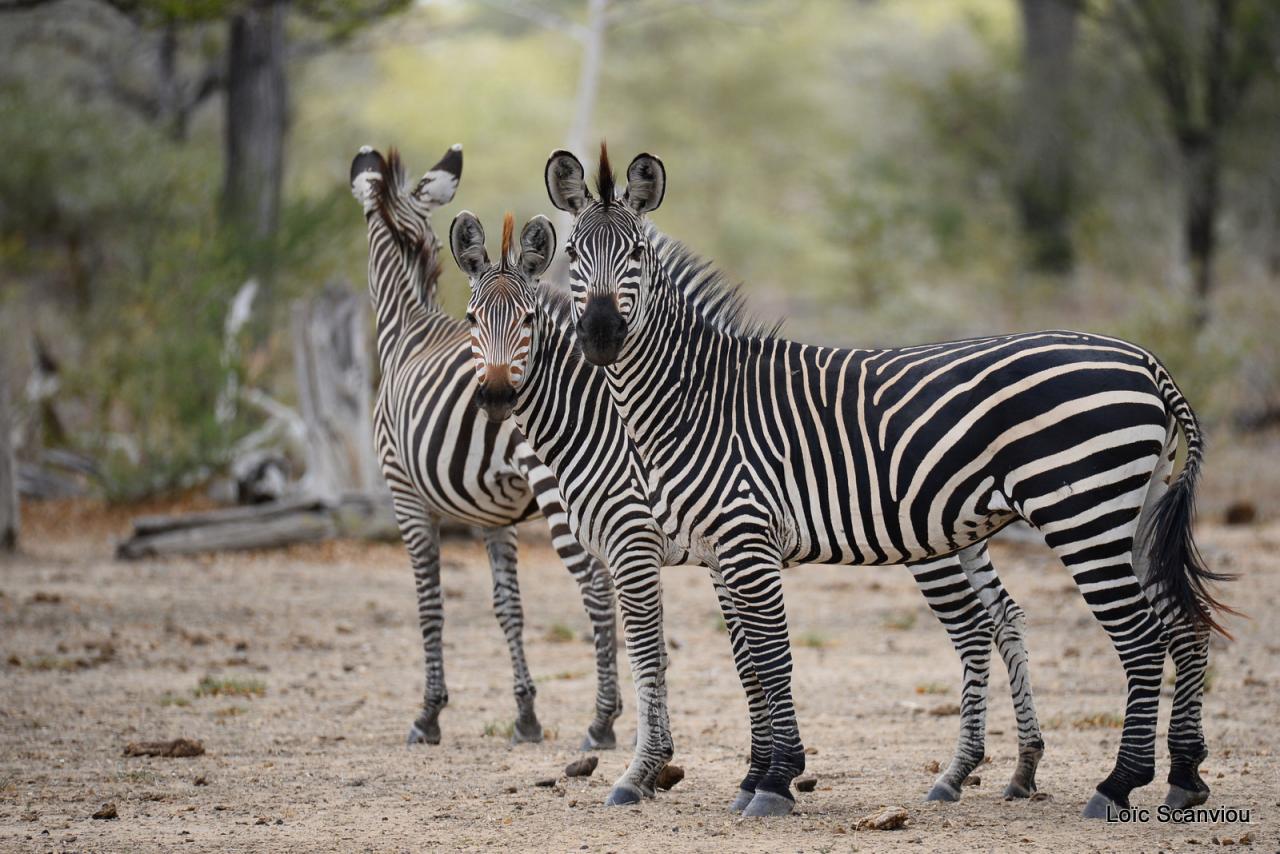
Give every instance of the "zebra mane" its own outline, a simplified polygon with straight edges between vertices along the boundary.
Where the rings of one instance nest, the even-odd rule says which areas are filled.
[[[405,184],[405,171],[398,149],[390,147],[386,158],[381,167],[380,178],[376,185],[375,210],[400,250],[411,288],[422,307],[430,311],[436,309],[435,294],[441,272],[441,267],[435,240],[427,238],[421,239],[406,234],[396,223],[396,210],[402,203]]]
[[[662,233],[651,222],[647,228],[647,236],[659,255],[661,268],[666,274],[672,287],[681,294],[702,319],[726,334],[748,338],[771,339],[776,336],[782,324],[781,319],[771,322],[755,316],[749,309],[741,284],[732,284],[713,263],[700,257],[680,241]]]
[[[661,267],[672,287],[680,292],[701,318],[726,334],[750,338],[771,339],[777,335],[783,321],[768,322],[752,315],[740,285],[731,284],[712,263],[699,257],[682,243],[662,233],[650,223],[647,229],[647,236],[657,250]],[[570,329],[573,325],[571,298],[567,291],[542,284],[537,289],[539,304],[560,329]]]
[[[599,166],[597,174],[597,191],[602,206],[608,208],[614,200],[616,184],[616,177],[609,161],[606,141],[601,141]]]
[[[375,200],[375,208],[382,221],[399,243],[404,238],[395,222],[394,209],[399,202],[405,179],[405,172],[398,149],[390,147],[386,158],[381,162],[380,179],[377,184]]]

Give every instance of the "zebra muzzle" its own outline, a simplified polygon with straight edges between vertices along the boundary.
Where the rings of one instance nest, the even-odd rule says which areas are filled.
[[[517,399],[517,392],[514,386],[506,380],[498,382],[485,382],[478,387],[476,394],[476,403],[489,419],[495,421],[503,421],[510,417]]]
[[[577,333],[580,347],[586,360],[595,366],[609,366],[617,360],[627,333],[627,323],[620,313],[614,301],[593,297],[588,299],[586,307],[577,325]]]

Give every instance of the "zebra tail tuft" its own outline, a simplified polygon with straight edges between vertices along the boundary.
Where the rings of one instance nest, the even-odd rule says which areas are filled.
[[[1187,458],[1184,467],[1154,509],[1149,547],[1150,568],[1148,585],[1158,585],[1163,594],[1171,599],[1177,609],[1196,626],[1215,631],[1228,639],[1233,637],[1219,621],[1220,614],[1241,614],[1215,597],[1209,585],[1235,580],[1236,574],[1215,572],[1207,567],[1194,539],[1195,495],[1203,459],[1203,441],[1197,420],[1189,405],[1165,372],[1158,385],[1179,423],[1187,443]]]

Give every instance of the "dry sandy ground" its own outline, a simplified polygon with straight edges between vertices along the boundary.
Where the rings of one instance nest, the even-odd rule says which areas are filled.
[[[479,543],[446,543],[447,671],[452,703],[443,716],[441,746],[408,748],[401,741],[420,701],[421,663],[410,574],[399,547],[340,544],[279,553],[128,563],[113,562],[106,534],[65,518],[60,528],[29,529],[26,556],[0,565],[0,850],[409,851],[478,849],[628,851],[1046,850],[1191,851],[1251,834],[1254,851],[1280,848],[1280,784],[1276,767],[1280,692],[1280,525],[1202,529],[1201,540],[1212,563],[1242,573],[1228,597],[1252,613],[1233,644],[1215,644],[1206,722],[1211,752],[1204,775],[1215,791],[1210,803],[1251,809],[1252,824],[1108,826],[1079,820],[1079,809],[1115,759],[1124,686],[1117,660],[1061,567],[1038,547],[998,544],[995,556],[1007,585],[1028,612],[1034,681],[1047,747],[1038,780],[1051,799],[1008,803],[999,797],[1017,755],[1011,709],[997,662],[986,764],[960,804],[924,804],[932,762],[948,760],[959,718],[931,712],[956,701],[959,666],[902,569],[804,568],[789,572],[787,594],[796,649],[795,689],[809,766],[820,782],[788,819],[742,820],[724,812],[745,767],[746,713],[703,571],[673,568],[665,576],[671,658],[672,718],[684,783],[637,808],[606,808],[600,803],[629,758],[626,750],[603,753],[595,776],[535,787],[574,759],[591,710],[593,683],[586,623],[570,580],[532,528],[522,562],[529,659],[539,682],[538,710],[550,737],[544,744],[510,747],[497,731],[514,716],[506,651],[489,608],[488,576]],[[127,742],[178,737],[202,739],[208,753],[191,759],[125,758]],[[857,819],[892,803],[910,810],[910,826],[894,832],[854,831]],[[262,697],[195,696],[204,676],[260,681]],[[1165,791],[1161,781],[1134,794],[1134,805],[1156,806]],[[619,736],[630,741],[635,703],[629,692]],[[117,821],[90,818],[106,801],[117,805]],[[1167,772],[1162,729],[1157,781]]]

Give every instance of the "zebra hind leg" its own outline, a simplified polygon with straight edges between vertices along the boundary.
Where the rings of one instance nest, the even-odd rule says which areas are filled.
[[[534,704],[536,689],[528,669],[523,646],[523,613],[516,571],[516,531],[514,525],[485,529],[485,540],[493,578],[493,604],[495,615],[507,641],[513,668],[514,692],[517,709],[517,716],[513,726],[512,743],[542,742],[543,731],[535,713]]]
[[[966,576],[995,623],[995,644],[1007,670],[1018,731],[1018,759],[1010,782],[1003,791],[1006,800],[1029,798],[1037,791],[1035,775],[1045,748],[1032,693],[1028,652],[1023,635],[1026,618],[1022,610],[1004,588],[990,561],[986,541],[959,552],[959,557]]]
[[[1138,544],[1134,556],[1135,573],[1144,586],[1149,599],[1171,633],[1169,650],[1175,666],[1175,688],[1168,732],[1168,746],[1170,758],[1169,790],[1164,802],[1168,807],[1181,808],[1197,806],[1207,801],[1210,789],[1199,773],[1199,765],[1208,756],[1202,725],[1204,681],[1208,663],[1209,638],[1207,630],[1197,630],[1178,616],[1170,601],[1161,597],[1158,590],[1147,584],[1149,568],[1148,549],[1151,523],[1156,506],[1167,491],[1176,453],[1178,435],[1176,427],[1171,424],[1159,463],[1153,473],[1140,517]]]
[[[1155,737],[1160,689],[1168,639],[1166,630],[1135,575],[1133,551],[1144,490],[1129,488],[1133,475],[1131,466],[1117,470],[1114,482],[1075,490],[1066,498],[1043,504],[1030,514],[1030,522],[1044,534],[1046,542],[1068,568],[1092,612],[1109,637],[1125,671],[1128,691],[1119,750],[1113,771],[1101,782],[1082,813],[1085,818],[1106,818],[1119,808],[1128,808],[1130,792],[1154,780]],[[1099,483],[1095,474],[1089,485]]]
[[[926,800],[958,801],[964,781],[984,757],[987,700],[991,645],[995,632],[995,625],[967,578],[957,558],[950,556],[940,560],[911,565],[910,570],[934,615],[945,628],[962,661],[963,673],[961,704],[961,729],[955,754],[926,796]]]

